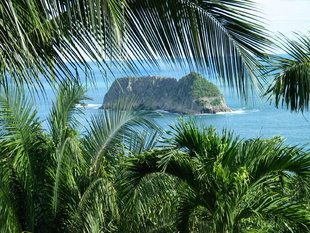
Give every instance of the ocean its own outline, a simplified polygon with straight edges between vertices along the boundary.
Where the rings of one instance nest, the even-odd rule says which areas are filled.
[[[202,75],[218,86],[224,96],[227,106],[233,109],[235,112],[228,113],[193,115],[192,117],[207,126],[214,126],[220,131],[224,128],[232,131],[243,139],[255,138],[257,137],[268,138],[276,136],[282,136],[287,141],[284,143],[292,145],[310,143],[310,112],[300,113],[292,113],[288,110],[284,109],[277,109],[274,105],[269,103],[266,98],[261,98],[257,95],[250,95],[247,102],[239,98],[236,91],[232,91],[222,85],[213,79],[209,79],[207,74]],[[87,124],[90,115],[102,110],[97,109],[102,105],[104,96],[108,89],[111,82],[107,82],[106,78],[102,74],[91,62],[90,64],[93,68],[95,81],[95,85],[87,85],[88,91],[87,96],[93,99],[87,102],[89,106],[85,107],[86,114],[81,120],[81,128],[82,134]],[[153,68],[138,69],[140,73],[136,76],[151,75],[180,78],[188,74],[189,68],[182,68],[172,67],[169,65],[161,64],[160,70]],[[38,110],[38,114],[43,123],[44,127],[48,128],[46,121],[52,101],[54,100],[54,90],[45,83],[46,93],[46,99],[41,96],[36,96],[36,106]],[[166,112],[162,116],[156,120],[164,129],[168,129],[168,125],[176,123],[180,115]],[[123,77],[129,75],[120,72],[117,70],[112,70],[116,78]],[[85,79],[81,73],[80,78],[86,84]],[[110,80],[114,79],[110,75]],[[305,147],[310,149],[310,145]]]

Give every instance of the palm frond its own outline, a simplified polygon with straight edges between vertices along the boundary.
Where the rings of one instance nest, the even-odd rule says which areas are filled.
[[[135,134],[131,136],[130,142],[128,146],[128,152],[131,154],[141,154],[142,152],[150,150],[155,148],[159,140],[161,134],[162,133],[157,130],[154,130],[153,132],[149,130],[145,130],[142,132],[135,132]]]
[[[58,228],[64,227],[62,221],[70,216],[68,208],[74,204],[78,194],[78,188],[75,182],[75,178],[74,174],[78,172],[81,165],[84,161],[79,147],[77,126],[79,126],[79,117],[84,114],[83,109],[77,107],[77,105],[82,104],[88,99],[85,95],[86,91],[84,87],[75,82],[71,83],[68,82],[61,85],[56,97],[56,101],[53,103],[48,121],[51,133],[50,149],[49,152],[52,159],[46,171],[50,179],[48,187],[52,214],[55,224]]]
[[[171,130],[167,132],[172,139],[165,140],[168,142],[175,148],[183,150],[188,151],[191,156],[195,156],[203,154],[207,154],[209,160],[212,156],[215,157],[219,152],[219,150],[224,150],[223,146],[225,145],[227,150],[229,147],[235,148],[239,138],[234,136],[232,132],[228,132],[224,129],[221,136],[215,127],[206,127],[202,125],[198,125],[198,122],[191,118],[188,119],[180,118],[178,123],[169,127]]]
[[[177,208],[177,228],[181,233],[186,232],[188,231],[190,223],[190,216],[192,215],[196,208],[200,207],[200,202],[199,197],[195,191],[188,187],[187,187],[183,189],[185,190],[181,190],[180,202]]]
[[[92,77],[91,67],[85,59],[85,53],[99,68],[103,74],[113,76],[113,67],[123,73],[129,70],[137,71],[138,65],[132,60],[138,60],[139,65],[147,64],[158,66],[157,58],[162,58],[170,63],[183,65],[187,62],[192,69],[204,69],[209,71],[230,87],[235,88],[241,96],[246,97],[248,92],[248,87],[262,89],[259,78],[260,72],[259,68],[260,63],[256,58],[263,56],[263,51],[269,46],[266,31],[257,21],[254,3],[246,0],[238,1],[233,0],[213,1],[195,1],[191,0],[163,1],[122,0],[118,1],[110,0],[105,1],[89,0],[85,1],[59,0],[44,1],[34,0],[21,1],[9,0],[1,4],[0,11],[1,19],[0,28],[1,60],[1,84],[6,85],[12,80],[20,85],[24,83],[29,87],[37,85],[44,90],[43,79],[51,85],[64,80],[66,76],[75,79],[72,70],[84,71]]]
[[[200,153],[204,151],[205,140],[206,138],[206,134],[202,133],[201,133],[200,129],[197,124],[193,119],[186,120],[182,118],[180,118],[178,123],[172,126],[170,126],[171,131],[166,132],[171,136],[172,136],[172,140],[173,141],[169,142],[177,148],[190,150],[189,151],[192,156],[196,153]],[[214,131],[213,129],[209,129],[213,132],[209,132],[212,134]]]
[[[189,0],[153,1],[129,0],[127,1],[131,11],[129,17],[134,19],[128,21],[129,25],[128,27],[129,43],[131,43],[140,49],[147,52],[146,46],[140,42],[141,36],[136,33],[141,32],[146,41],[145,44],[149,44],[158,57],[162,58],[168,62],[177,63],[183,66],[187,63],[191,69],[203,69],[207,70],[217,78],[231,88],[235,88],[242,97],[246,97],[248,93],[249,87],[256,88],[261,88],[259,76],[261,72],[258,67],[261,63],[256,59],[263,56],[263,50],[269,47],[266,31],[262,26],[258,24],[259,18],[255,16],[255,4],[251,1],[242,0],[237,2],[233,0],[215,1],[197,1]]]
[[[309,222],[310,224],[310,216],[308,210],[308,206],[297,203],[298,204],[292,203],[294,204],[280,205],[276,208],[274,208],[267,214],[273,214],[271,215],[276,216],[280,219],[284,219],[288,224],[286,226],[290,225],[289,229],[290,228],[305,232],[309,231],[310,227]]]
[[[180,185],[180,180],[163,173],[153,173],[147,175],[142,178],[137,186],[128,193],[123,190],[123,185],[126,180],[122,179],[118,188],[119,197],[121,197],[121,205],[120,203],[121,214],[120,231],[140,232],[161,232],[160,230],[171,232],[175,231],[175,220],[176,218],[174,210],[178,200],[176,191]],[[122,195],[126,194],[126,196]]]
[[[159,116],[158,113],[145,111],[133,111],[133,103],[125,100],[119,102],[115,109],[105,109],[95,115],[91,116],[90,125],[90,129],[88,129],[84,140],[85,148],[85,152],[90,160],[89,162],[94,173],[99,172],[100,163],[103,156],[108,156],[107,151],[112,153],[115,148],[119,147],[122,142],[127,146],[130,142],[132,135],[134,135],[136,131],[143,129],[148,130],[146,129],[156,130],[159,128],[153,119]]]
[[[284,146],[282,141],[277,138],[275,139],[267,139],[269,140],[257,139],[251,140],[244,142],[239,152],[240,153],[241,163],[246,165],[250,172],[252,180],[259,180],[263,177],[276,172],[288,172],[295,175],[306,178],[310,175],[309,171],[310,167],[310,159],[309,155],[298,147],[294,146]]]
[[[15,208],[15,204],[13,201],[11,197],[11,191],[9,187],[8,186],[8,179],[5,166],[1,166],[0,179],[0,204],[1,208],[0,211],[0,230],[4,232],[12,232],[21,231],[22,225],[21,227],[18,214],[18,210]]]
[[[177,192],[179,200],[175,210],[179,217],[179,231],[186,231],[191,227],[209,226],[210,231],[225,232],[231,229],[239,229],[244,221],[258,223],[255,219],[275,218],[280,219],[283,227],[301,229],[303,224],[306,230],[309,223],[307,215],[303,215],[302,211],[295,211],[296,222],[292,221],[292,212],[285,213],[285,206],[292,205],[292,209],[307,205],[307,198],[301,193],[308,192],[309,187],[306,183],[309,178],[309,154],[297,146],[285,146],[281,138],[263,139],[253,139],[245,141],[241,141],[231,133],[225,131],[220,135],[214,129],[206,128],[199,129],[192,120],[186,121],[184,120],[172,128],[176,131],[170,133],[175,137],[170,141],[172,146],[162,150],[151,150],[129,158],[124,174],[126,182],[122,184],[122,199],[127,200],[132,198],[136,188],[140,186],[143,178],[151,174],[163,172],[179,179],[184,185],[183,192]],[[277,209],[282,210],[281,214],[275,214]],[[302,181],[297,185],[298,180]],[[199,218],[199,223],[195,222]],[[252,228],[249,224],[248,229]]]
[[[310,55],[309,57],[310,49],[310,39],[304,35],[297,34],[297,39],[293,40],[288,38],[283,35],[279,38],[280,41],[278,47],[290,57],[287,57],[276,55],[270,57],[271,61],[268,65],[269,75],[273,76],[271,83],[265,95],[268,95],[271,102],[274,101],[276,107],[282,106],[293,111],[308,111],[309,107],[310,85]]]
[[[5,195],[12,195],[11,199],[14,204],[14,211],[16,215],[13,219],[18,219],[21,229],[25,230],[34,231],[37,222],[35,221],[36,214],[42,214],[41,210],[36,212],[37,207],[38,209],[46,207],[46,203],[43,203],[45,198],[40,195],[44,192],[44,183],[38,182],[37,177],[45,178],[44,171],[48,158],[44,157],[46,150],[45,143],[46,143],[40,123],[36,114],[33,101],[23,93],[20,93],[19,89],[11,87],[10,89],[1,89],[0,105],[1,144],[4,152],[0,159],[6,163],[4,170],[7,173],[1,179],[5,178],[4,183],[8,186],[3,189],[10,192]],[[45,222],[46,219],[38,221],[39,223]],[[40,154],[43,156],[36,156]]]
[[[105,178],[99,178],[90,183],[89,185],[83,193],[82,192],[78,203],[74,203],[77,205],[72,207],[73,214],[71,214],[72,217],[70,221],[71,226],[74,229],[68,229],[72,232],[76,232],[78,231],[85,232],[94,232],[94,229],[98,228],[105,231],[110,231],[114,227],[115,229],[116,224],[119,219],[119,215],[117,201],[117,196],[116,191],[113,185],[110,181]]]
[[[305,209],[307,206],[301,203],[294,203],[290,202],[289,196],[284,196],[272,191],[268,192],[262,190],[258,190],[257,189],[258,193],[252,192],[252,195],[247,196],[251,198],[246,201],[246,205],[240,207],[241,209],[236,217],[237,222],[240,222],[234,226],[236,229],[240,229],[240,225],[242,225],[241,219],[261,218],[262,219],[277,219],[274,224],[285,225],[289,228],[294,229],[297,225],[304,230],[309,226],[309,215]],[[249,230],[251,228],[251,224],[245,225]],[[294,221],[291,220],[295,217]]]
[[[10,0],[5,2],[1,3],[0,10],[1,19],[0,28],[0,41],[1,47],[0,51],[1,57],[0,61],[1,67],[1,84],[6,85],[12,81],[19,85],[25,84],[29,87],[34,87],[44,89],[43,83],[45,79],[50,85],[54,85],[56,81],[60,82],[69,77],[74,80],[75,78],[71,70],[80,70],[92,76],[91,67],[86,60],[85,55],[91,58],[102,71],[111,71],[112,65],[124,70],[126,66],[118,61],[125,60],[126,51],[123,48],[124,17],[125,1],[96,1],[92,0],[82,1],[75,1],[53,0],[49,1],[31,0],[22,1]],[[112,64],[108,64],[107,60],[113,61]],[[100,60],[104,61],[103,65]]]
[[[56,145],[60,142],[66,139],[67,136],[71,133],[73,133],[72,130],[76,130],[79,125],[78,117],[84,114],[83,108],[77,108],[77,105],[81,105],[85,103],[83,102],[90,99],[85,95],[86,91],[85,88],[76,82],[70,83],[64,83],[60,88],[58,92],[56,97],[56,101],[53,103],[49,118],[48,119],[49,126],[54,142]]]

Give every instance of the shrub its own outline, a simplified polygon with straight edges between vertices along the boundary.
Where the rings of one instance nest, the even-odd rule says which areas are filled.
[[[221,104],[221,99],[219,98],[217,98],[215,99],[211,102],[212,107],[213,106],[215,106]]]
[[[217,86],[212,83],[208,81],[199,74],[194,72],[193,72],[188,75],[188,78],[192,79],[193,81],[191,88],[191,96],[195,99],[197,99],[201,97],[212,97],[220,95],[221,93],[217,87]]]

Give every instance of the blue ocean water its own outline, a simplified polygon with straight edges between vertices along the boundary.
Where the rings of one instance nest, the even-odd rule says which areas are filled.
[[[277,136],[281,136],[285,138],[287,144],[305,144],[310,143],[310,113],[292,113],[285,109],[277,109],[265,99],[262,99],[256,95],[251,95],[247,103],[238,97],[236,92],[229,90],[215,81],[208,79],[217,85],[222,92],[225,98],[227,106],[233,109],[233,113],[214,114],[194,115],[193,117],[203,124],[217,127],[220,131],[224,128],[234,131],[235,134],[245,139],[258,137],[267,138]],[[97,112],[103,101],[104,96],[108,89],[111,82],[107,82],[106,78],[102,74],[92,63],[94,71],[95,85],[87,85],[88,90],[87,95],[93,99],[88,102],[88,106],[85,108],[86,114],[81,120],[82,126],[86,125],[90,115]],[[189,69],[172,67],[169,65],[162,64],[159,70],[151,68],[141,69],[139,75],[155,75],[159,76],[180,78],[189,73]],[[36,104],[39,116],[44,123],[44,127],[48,127],[46,121],[54,96],[54,89],[45,84],[47,98],[43,99],[41,95],[36,97]],[[176,123],[179,117],[178,114],[166,113],[160,118],[156,120],[164,129],[168,129],[168,125]],[[113,72],[116,78],[125,76],[125,74],[113,69]],[[84,77],[80,75],[83,81]],[[208,78],[208,75],[203,75]],[[110,80],[114,79],[110,77]]]

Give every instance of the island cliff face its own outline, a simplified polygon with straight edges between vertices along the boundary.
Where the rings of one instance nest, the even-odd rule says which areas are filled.
[[[135,98],[136,102],[134,109],[163,110],[176,113],[195,114],[206,113],[231,112],[232,110],[226,106],[224,98],[217,87],[203,78],[200,74],[192,72],[178,81],[176,78],[170,78],[153,76],[137,77],[130,77],[120,78],[114,81],[104,98],[103,107],[109,108],[115,104],[119,98]]]

